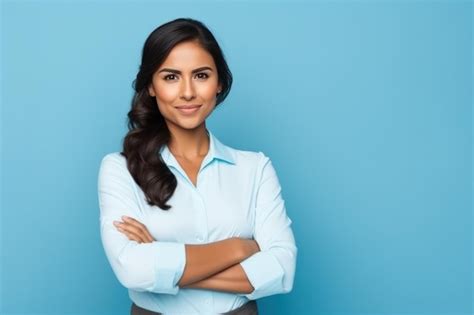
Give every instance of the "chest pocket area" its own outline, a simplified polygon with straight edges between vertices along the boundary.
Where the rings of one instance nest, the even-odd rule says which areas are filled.
[[[215,197],[208,201],[208,217],[210,236],[215,239],[222,239],[232,237],[238,237],[250,239],[253,238],[255,219],[255,210],[250,198],[251,196],[243,190],[231,191],[233,190],[222,190],[220,193],[215,195]]]
[[[172,197],[168,200],[167,204],[171,205],[171,209],[163,210],[156,206],[151,206],[147,204],[143,191],[138,191],[138,196],[139,202],[144,214],[141,222],[145,225],[152,236],[158,241],[170,241],[177,242],[192,243],[194,232],[197,228],[196,224],[197,220],[197,214],[191,206],[192,200],[191,196],[182,191],[183,187],[178,185]]]

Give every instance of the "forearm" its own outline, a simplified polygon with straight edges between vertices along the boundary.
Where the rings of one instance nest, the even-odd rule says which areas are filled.
[[[192,288],[213,290],[236,293],[251,293],[254,289],[248,279],[240,263],[238,263],[222,271],[207,278],[185,286],[182,288]]]
[[[179,288],[189,284],[194,283],[207,278],[228,268],[238,263],[249,256],[243,251],[238,238],[230,238],[223,240],[206,244],[198,244],[194,245],[190,244],[185,244],[186,258],[186,265],[182,276],[178,283]]]

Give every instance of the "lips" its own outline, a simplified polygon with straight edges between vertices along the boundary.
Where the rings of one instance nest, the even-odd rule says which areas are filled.
[[[197,105],[191,104],[193,105],[184,105],[176,107],[177,110],[183,115],[187,116],[191,116],[198,112],[200,109],[201,105]]]
[[[182,109],[191,109],[200,107],[202,105],[196,104],[192,104],[190,105],[184,105],[178,106],[175,108]]]

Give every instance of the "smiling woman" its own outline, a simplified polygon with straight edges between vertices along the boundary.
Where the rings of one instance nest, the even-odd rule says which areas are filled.
[[[150,96],[155,97],[161,114],[167,119],[169,124],[185,126],[189,128],[194,128],[206,119],[210,115],[214,108],[216,103],[216,97],[220,92],[222,88],[222,84],[218,81],[217,69],[211,54],[205,50],[197,40],[193,40],[180,43],[176,45],[167,57],[160,68],[155,73],[152,79],[152,83],[149,87],[149,92]]]
[[[122,152],[109,153],[102,159],[98,181],[102,243],[109,262],[120,283],[128,289],[132,302],[131,314],[258,314],[256,299],[292,291],[296,263],[297,249],[291,226],[292,221],[287,215],[278,177],[270,159],[262,152],[238,150],[223,144],[206,126],[206,119],[227,96],[232,84],[232,76],[219,45],[210,31],[202,22],[187,18],[180,18],[161,25],[150,34],[144,45],[141,65],[134,83],[135,92],[129,113],[128,133],[124,139]]]

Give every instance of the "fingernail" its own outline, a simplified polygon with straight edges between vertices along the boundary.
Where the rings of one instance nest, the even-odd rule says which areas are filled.
[[[125,220],[129,218],[126,216],[122,216],[123,217],[121,218]]]

